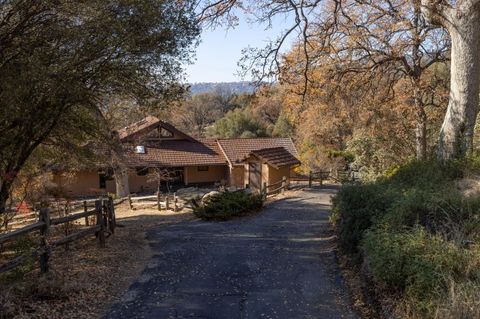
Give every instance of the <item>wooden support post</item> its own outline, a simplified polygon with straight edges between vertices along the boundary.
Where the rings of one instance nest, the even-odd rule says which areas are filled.
[[[168,193],[165,197],[166,206],[166,210],[169,210],[169,200]]]
[[[99,243],[100,247],[104,248],[105,246],[105,235],[104,231],[105,229],[104,220],[102,212],[102,203],[99,199],[95,201],[95,205],[97,220],[97,225],[100,225],[100,229],[98,232]]]
[[[114,206],[113,199],[114,198],[110,197],[108,199],[108,207],[110,224],[110,228],[112,233],[114,233],[116,226],[116,219]]]
[[[158,211],[161,211],[161,194],[158,190],[157,195],[157,207]]]
[[[263,182],[262,193],[264,200],[266,199],[268,191],[267,187],[267,183],[265,182]]]
[[[88,211],[87,202],[85,201],[83,202],[84,212],[87,212]],[[89,216],[86,216],[85,219],[85,225],[88,226],[89,226]]]
[[[282,179],[282,193],[284,193],[287,189],[288,191],[288,187],[287,180],[286,176],[283,176]]]
[[[176,197],[176,193],[174,193],[174,212],[177,212],[178,208],[177,204],[178,200],[177,195]]]
[[[313,175],[311,171],[309,173],[309,188],[313,187],[312,186],[312,182],[313,176],[311,175]]]
[[[48,263],[50,255],[50,249],[47,244],[46,236],[48,235],[50,226],[50,216],[48,208],[41,208],[39,216],[39,221],[46,223],[40,230],[40,241],[41,252],[40,259],[40,269],[42,273],[48,272],[49,268],[49,263]]]
[[[130,209],[133,209],[132,198],[131,200],[131,196],[129,193],[128,198],[128,200]]]

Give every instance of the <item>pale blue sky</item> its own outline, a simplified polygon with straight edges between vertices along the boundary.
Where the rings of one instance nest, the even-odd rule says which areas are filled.
[[[194,64],[186,66],[186,79],[188,83],[203,82],[225,82],[238,81],[242,80],[237,74],[238,69],[237,63],[241,57],[241,50],[249,46],[254,47],[263,47],[267,44],[268,40],[276,39],[279,34],[288,26],[284,18],[278,18],[272,28],[265,30],[265,26],[248,24],[241,16],[241,20],[238,26],[233,29],[218,28],[215,30],[204,30],[201,35],[202,41],[196,51],[196,60]],[[244,80],[250,80],[250,78],[245,78]]]

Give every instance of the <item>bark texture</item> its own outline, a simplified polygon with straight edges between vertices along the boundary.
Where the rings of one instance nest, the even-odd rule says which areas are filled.
[[[130,194],[129,185],[128,173],[128,169],[125,168],[120,166],[117,166],[114,170],[114,174],[116,186],[116,195],[120,197],[124,197],[129,195]]]
[[[451,82],[449,104],[439,136],[438,153],[439,160],[443,161],[464,156],[473,149],[473,132],[478,111],[480,80],[479,82],[480,64],[479,57],[480,41],[480,0],[471,0],[457,1],[454,8],[441,1],[430,1],[422,0],[425,16],[431,21],[446,28],[450,34],[452,46],[451,51]]]

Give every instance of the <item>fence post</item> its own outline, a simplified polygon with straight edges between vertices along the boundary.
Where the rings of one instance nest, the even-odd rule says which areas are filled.
[[[161,195],[159,190],[157,193],[157,207],[158,211],[161,211]]]
[[[177,212],[178,207],[177,205],[178,199],[176,195],[176,193],[174,193],[174,212]]]
[[[98,232],[99,244],[101,248],[105,248],[105,239],[104,228],[105,228],[102,210],[102,203],[99,199],[95,201],[95,205],[97,220],[97,225],[100,225],[100,229]]]
[[[169,200],[168,193],[165,197],[166,206],[166,210],[169,210]]]
[[[116,219],[114,207],[113,199],[112,197],[108,197],[108,209],[109,215],[110,227],[112,234],[113,234],[116,227]]]
[[[283,191],[281,192],[287,191],[288,189],[288,181],[286,176],[283,176],[282,179]]]
[[[323,183],[324,171],[321,171],[320,174],[320,186],[323,187]]]
[[[132,201],[130,193],[128,196],[128,200],[130,209],[133,209]]]
[[[48,262],[49,260],[50,250],[47,244],[46,236],[48,235],[50,226],[50,216],[48,208],[41,208],[39,215],[39,221],[46,223],[40,230],[41,240],[40,245],[41,249],[40,262],[40,269],[42,273],[48,272],[49,266]]]
[[[83,203],[84,209],[85,214],[88,210],[86,199]],[[88,226],[89,226],[89,216],[86,216],[85,219],[85,225]]]
[[[312,186],[312,180],[313,178],[311,170],[309,173],[309,188],[313,187]]]

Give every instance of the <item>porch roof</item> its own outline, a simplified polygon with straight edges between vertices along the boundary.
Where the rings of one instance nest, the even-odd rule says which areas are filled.
[[[249,156],[244,159],[245,161],[248,157],[253,156],[263,161],[277,169],[284,166],[289,166],[298,165],[302,163],[293,155],[283,147],[275,147],[273,148],[266,148],[250,152]]]

